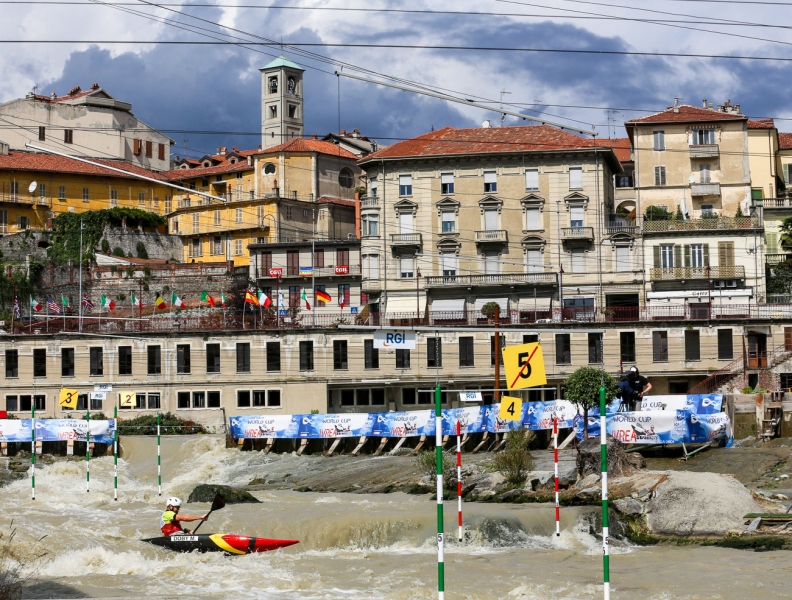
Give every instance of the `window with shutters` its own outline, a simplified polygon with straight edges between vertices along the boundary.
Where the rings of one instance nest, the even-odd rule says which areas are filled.
[[[583,188],[582,179],[582,168],[580,167],[569,168],[569,190],[581,189]]]
[[[200,231],[200,215],[197,213],[192,215],[192,233],[199,233]]]
[[[541,211],[539,207],[526,207],[525,212],[525,230],[542,230],[541,217]]]
[[[39,126],[38,129],[38,140],[41,141],[45,141],[46,139],[46,128],[43,126]]]
[[[414,275],[414,257],[411,255],[402,255],[399,260],[400,272],[400,278],[412,278]]]
[[[414,232],[413,224],[413,220],[414,214],[410,211],[401,211],[399,214],[399,225],[401,234],[408,234]]]
[[[711,183],[711,165],[707,163],[699,164],[699,182],[703,184],[704,183]]]
[[[571,273],[586,273],[586,257],[584,248],[573,248],[570,250],[571,258]]]
[[[654,186],[666,186],[666,166],[656,166],[654,169]]]
[[[616,272],[628,272],[632,270],[631,266],[630,255],[631,250],[629,246],[625,245],[617,245],[615,248],[615,268]]]
[[[287,251],[287,275],[291,276],[299,274],[299,251]]]
[[[583,227],[584,221],[584,207],[581,205],[574,205],[570,207],[570,227]]]
[[[399,175],[399,196],[412,196],[412,175]]]
[[[235,223],[242,223],[243,211],[239,208],[235,210]]]
[[[543,253],[540,249],[535,249],[531,248],[525,250],[526,270],[529,273],[540,273],[544,272]]]
[[[474,337],[469,337],[459,337],[459,367],[474,367]]]
[[[458,256],[454,253],[441,253],[442,271],[443,277],[455,277],[457,273],[458,269]]]
[[[731,329],[718,329],[718,360],[734,360],[734,340]],[[784,327],[784,338],[786,341],[786,331],[790,327]],[[789,344],[786,349],[792,349],[792,344]]]
[[[243,254],[243,246],[244,244],[242,239],[239,239],[235,240],[235,256],[239,256]]]
[[[442,233],[454,233],[456,230],[456,211],[443,211],[441,215]]]
[[[484,171],[484,193],[497,193],[497,175],[496,171]]]
[[[454,177],[453,173],[441,173],[441,194],[446,195],[450,195],[454,194]]]
[[[668,335],[667,331],[652,331],[653,339],[653,360],[656,362],[663,362],[668,361]]]
[[[349,266],[350,262],[349,261],[349,249],[342,249],[336,249],[336,261],[335,266]]]
[[[72,144],[73,142],[73,130],[69,129],[65,129],[67,130],[64,130],[64,143],[68,144]]]
[[[484,226],[485,230],[490,231],[494,231],[499,229],[499,210],[484,210]]]
[[[313,260],[313,267],[318,268],[323,268],[325,265],[325,253],[323,249],[315,250]]]
[[[691,132],[691,145],[710,145],[715,144],[715,129],[696,129]]]
[[[289,306],[292,307],[298,306],[301,298],[301,290],[300,286],[289,286]]]
[[[158,159],[161,160],[165,160],[165,144],[159,142],[158,147]]]
[[[655,247],[656,254],[659,254],[659,263],[655,266],[666,269],[674,268],[675,264],[675,247],[672,243],[671,245],[663,245]]]
[[[145,144],[145,156],[150,159],[153,155],[153,143],[150,141],[146,141]]]
[[[214,211],[213,212],[213,225],[217,227],[221,226],[221,212],[220,210],[216,210]]]
[[[211,239],[210,246],[212,255],[223,255],[223,242],[221,237],[216,236]]]
[[[118,205],[118,191],[116,190],[111,190],[110,193],[110,205],[114,207]]]
[[[197,238],[190,241],[190,256],[194,257],[198,257],[202,256],[202,242],[200,238]]]
[[[733,267],[735,263],[734,260],[734,242],[718,242],[718,257],[719,267]]]
[[[362,234],[364,236],[379,236],[379,226],[378,228],[379,215],[375,214],[365,214],[361,216]]]
[[[140,155],[142,150],[142,144],[140,139],[134,139],[133,142],[133,151],[134,155]]]
[[[653,150],[657,151],[661,151],[665,150],[664,131],[653,131]]]
[[[484,270],[485,274],[500,274],[501,268],[500,254],[498,250],[486,250],[483,255]]]
[[[792,172],[792,164],[784,164],[783,166],[783,170],[784,184],[789,185],[792,180],[790,173],[791,170]]]
[[[379,255],[363,255],[362,259],[363,265],[363,277],[366,279],[379,279]]]
[[[64,201],[66,200],[66,190],[65,186],[61,185],[60,185],[58,189],[58,199]]]
[[[685,361],[696,361],[700,360],[700,332],[697,330],[685,330]]]
[[[82,198],[83,202],[88,202],[90,198],[90,193],[89,188],[85,187],[86,188],[83,188]]]
[[[525,181],[526,191],[539,191],[539,173],[538,169],[526,169],[525,174]]]
[[[146,192],[139,192],[138,195],[138,204],[141,205],[145,205],[146,196]]]

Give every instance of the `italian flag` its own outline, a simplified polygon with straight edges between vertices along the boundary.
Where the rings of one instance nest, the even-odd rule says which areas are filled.
[[[215,307],[216,303],[215,304],[215,300],[208,292],[204,291],[203,290],[201,297],[201,302],[207,302],[211,307]]]
[[[104,295],[101,295],[101,305],[111,311],[115,309],[116,303],[109,298]]]
[[[143,306],[142,300],[139,298],[137,298],[133,292],[131,295],[132,304],[138,308],[142,308]]]
[[[181,309],[185,308],[185,304],[183,300],[174,292],[173,291],[172,298],[172,305],[177,308]]]
[[[38,303],[31,295],[30,299],[30,303],[31,309],[36,311],[37,312],[41,311],[42,307],[40,303]]]
[[[221,305],[223,309],[225,309],[227,308],[226,304],[226,300],[225,296],[223,292],[221,292]]]
[[[269,296],[268,296],[260,289],[258,289],[258,299],[259,305],[265,308],[269,308],[271,306],[272,302]]]
[[[156,299],[155,302],[156,308],[160,310],[163,310],[167,308],[167,305],[163,298],[161,294],[159,294]]]
[[[306,294],[305,289],[303,289],[301,297],[302,300],[305,301],[306,306],[306,310],[310,311],[311,307]]]
[[[69,299],[64,295],[62,295],[62,305],[66,308],[68,309],[70,306]]]

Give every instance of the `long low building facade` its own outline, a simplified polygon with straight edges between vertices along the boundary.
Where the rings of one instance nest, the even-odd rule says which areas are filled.
[[[334,328],[257,331],[206,331],[117,335],[67,334],[14,335],[0,337],[0,374],[4,379],[0,409],[22,419],[36,406],[36,417],[61,417],[88,410],[112,415],[115,407],[122,418],[168,411],[199,422],[219,424],[234,414],[302,414],[312,412],[375,412],[424,408],[434,403],[432,390],[439,381],[446,407],[458,406],[458,391],[481,390],[484,402],[493,402],[495,382],[494,329],[487,327],[422,329],[416,332],[415,350],[377,349],[373,340],[378,327],[346,329],[344,325]],[[740,319],[703,322],[670,321],[641,324],[585,323],[501,329],[502,345],[510,346],[537,341],[541,343],[548,383],[542,387],[520,392],[526,400],[563,399],[565,379],[581,366],[603,367],[614,376],[636,364],[653,384],[652,394],[680,393],[701,390],[701,383],[719,372],[721,389],[792,387],[792,368],[785,362],[792,357],[792,327],[777,323],[750,323]],[[77,410],[60,407],[58,400],[62,387],[80,392]],[[507,387],[502,364],[500,389]]]

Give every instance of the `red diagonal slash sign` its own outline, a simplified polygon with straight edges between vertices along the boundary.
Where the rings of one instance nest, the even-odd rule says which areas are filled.
[[[526,362],[524,362],[521,368],[516,377],[512,383],[509,389],[513,389],[518,380],[534,355],[539,347],[538,343],[534,349],[529,356]]]

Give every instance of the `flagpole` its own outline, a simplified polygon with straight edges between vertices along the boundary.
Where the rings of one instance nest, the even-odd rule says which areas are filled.
[[[82,261],[83,239],[83,222],[84,221],[80,220],[80,237],[79,260],[79,295],[78,318],[78,330],[82,333],[82,306],[83,302],[82,283]]]
[[[49,330],[49,316],[50,318],[49,311],[49,306],[47,303],[46,322],[46,331],[48,334]],[[46,300],[47,300],[50,298],[46,296]],[[47,302],[45,300],[45,305],[46,303]]]
[[[312,209],[312,263],[311,261],[312,269],[312,293],[314,301],[314,308],[312,312],[312,327],[315,327],[316,306],[315,283],[315,209]]]
[[[245,297],[243,303],[243,319],[242,321],[243,329],[246,329],[245,319],[245,315],[247,300],[247,295],[248,291],[246,287],[245,293]]]

